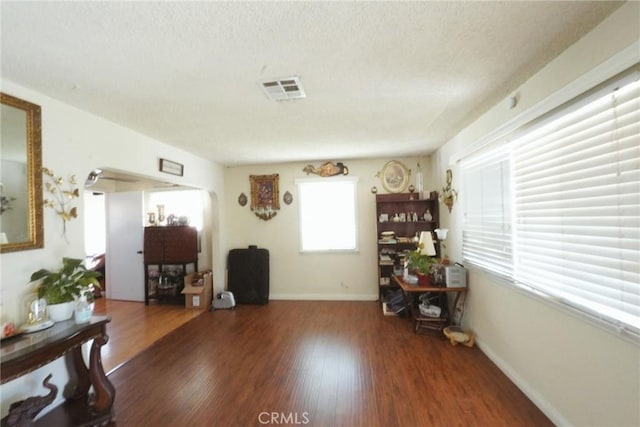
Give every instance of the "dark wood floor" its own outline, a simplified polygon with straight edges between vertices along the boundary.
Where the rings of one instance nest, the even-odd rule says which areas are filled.
[[[234,310],[204,312],[167,335],[108,375],[117,390],[115,405],[117,426],[247,426],[256,425],[363,426],[541,426],[553,425],[477,348],[453,347],[440,336],[415,335],[408,320],[382,316],[379,304],[374,302],[312,302],[272,301],[266,306],[240,306]]]
[[[120,301],[103,298],[98,298],[95,302],[94,313],[98,315],[107,315],[112,318],[107,330],[109,337],[107,344],[102,347],[101,351],[103,367],[107,373],[144,350],[167,334],[200,314],[203,310],[187,309],[183,306],[150,304],[146,306],[141,302]]]

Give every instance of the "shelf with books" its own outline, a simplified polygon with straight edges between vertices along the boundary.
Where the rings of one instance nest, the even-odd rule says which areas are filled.
[[[383,302],[386,293],[396,287],[391,279],[394,274],[402,274],[403,260],[406,253],[416,248],[420,232],[425,231],[432,232],[439,227],[438,192],[431,192],[428,198],[422,200],[417,193],[380,194],[376,195],[377,235],[378,275],[379,297]]]

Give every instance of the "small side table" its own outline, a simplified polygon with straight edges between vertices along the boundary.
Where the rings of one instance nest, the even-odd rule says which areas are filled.
[[[105,425],[114,421],[113,404],[115,397],[115,388],[104,373],[101,358],[101,347],[107,343],[106,325],[111,319],[105,316],[93,316],[88,323],[78,325],[72,320],[60,322],[45,330],[4,340],[1,345],[0,385],[26,374],[64,355],[70,368],[68,385],[64,388],[66,401],[36,421],[36,425],[49,426],[84,426]],[[85,366],[80,345],[92,339],[89,366]],[[93,393],[88,393],[93,386]]]
[[[405,282],[402,277],[394,275],[393,279],[403,292],[407,313],[410,314],[414,321],[414,330],[416,333],[422,329],[440,331],[451,324],[451,320],[448,307],[441,307],[441,313],[440,317],[430,317],[421,315],[414,300],[414,295],[426,293],[433,293],[441,295],[445,295],[449,293],[455,293],[455,298],[453,308],[457,307],[460,296],[466,292],[467,287],[442,287],[411,285]]]

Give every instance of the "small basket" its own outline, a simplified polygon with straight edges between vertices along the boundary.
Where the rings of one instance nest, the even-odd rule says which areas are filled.
[[[451,345],[455,346],[459,343],[464,345],[468,347],[473,347],[475,338],[474,333],[466,332],[458,326],[449,326],[443,329],[444,335],[450,340]]]

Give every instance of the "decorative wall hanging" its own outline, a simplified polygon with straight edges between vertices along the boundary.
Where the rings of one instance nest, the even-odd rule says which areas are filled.
[[[446,172],[446,184],[443,188],[441,193],[439,196],[439,201],[447,206],[449,212],[451,212],[453,206],[458,196],[458,191],[452,188],[452,170],[448,169]]]
[[[322,177],[328,177],[338,175],[348,175],[349,171],[347,166],[340,162],[335,165],[330,162],[326,162],[317,169],[312,165],[308,165],[302,169],[308,175],[311,173],[316,174]]]
[[[184,167],[182,164],[165,159],[160,158],[159,165],[159,170],[162,172],[179,176],[183,176],[184,172]]]
[[[286,191],[283,197],[283,202],[284,200],[285,204],[289,205],[292,203],[293,199],[293,198],[292,194],[288,191]]]
[[[279,202],[279,188],[278,184],[279,176],[277,173],[270,175],[250,175],[251,189],[251,209],[255,214],[259,218],[266,221],[277,215],[277,211],[280,209]]]
[[[73,199],[80,198],[79,189],[73,187],[77,184],[75,175],[71,175],[66,189],[63,188],[64,182],[63,178],[55,176],[53,171],[47,168],[41,169],[47,180],[45,183],[45,190],[51,195],[51,199],[48,198],[44,200],[44,206],[54,209],[58,215],[63,219],[63,235],[66,241],[66,222],[77,217],[77,208],[73,205]]]
[[[383,187],[390,193],[401,193],[406,189],[409,183],[409,179],[411,172],[404,164],[395,160],[393,160],[386,163],[381,170],[376,176],[380,178]]]
[[[244,207],[247,203],[248,200],[246,195],[243,193],[241,193],[238,198],[238,202],[240,206]]]

